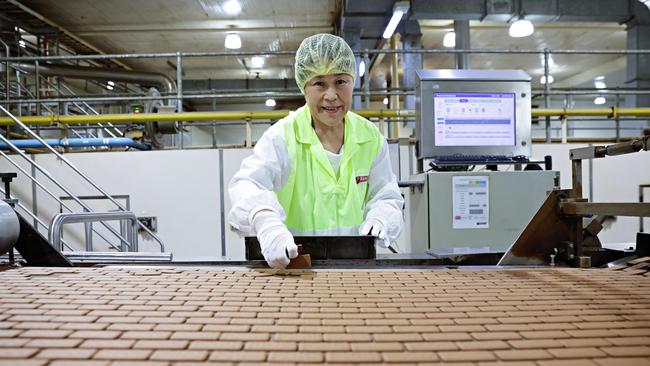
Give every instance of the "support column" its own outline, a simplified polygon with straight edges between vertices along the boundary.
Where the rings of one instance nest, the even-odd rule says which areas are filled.
[[[362,57],[359,53],[361,47],[360,36],[361,32],[360,29],[352,28],[346,28],[342,36],[344,39],[355,53],[355,59],[357,76],[355,81],[354,88],[355,90],[359,90],[361,87],[361,77],[359,77],[359,62],[364,59]],[[362,109],[361,98],[361,94],[353,95],[352,109],[357,110]],[[368,71],[369,65],[366,65],[366,74]]]
[[[416,70],[423,68],[423,55],[420,53],[404,53],[403,60],[403,89],[415,91],[417,85]],[[414,20],[410,20],[404,23],[402,35],[403,49],[406,50],[417,50],[422,49],[422,44],[421,40],[422,36],[418,22]],[[416,95],[412,94],[410,95],[406,95],[404,99],[404,108],[408,110],[415,110]],[[414,123],[410,123],[412,126],[407,125],[407,127],[414,127]]]
[[[470,49],[470,35],[469,20],[454,20],[454,29],[456,41],[455,44],[455,49]],[[455,56],[456,64],[456,69],[470,69],[469,54],[463,53],[464,54],[458,53]]]
[[[627,54],[627,78],[626,87],[649,89],[650,87],[650,60],[650,54]],[[650,49],[650,22],[639,23],[635,21],[627,25],[627,50],[646,49]],[[626,107],[650,107],[650,95],[631,95],[626,97]]]

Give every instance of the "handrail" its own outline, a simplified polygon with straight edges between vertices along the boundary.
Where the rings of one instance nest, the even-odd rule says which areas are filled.
[[[6,102],[9,103],[10,99],[10,61],[6,61],[5,64],[5,68],[6,68],[5,72],[6,84]],[[10,57],[10,48],[7,43],[6,43],[1,39],[0,38],[0,42],[5,48],[7,58]],[[9,104],[7,104],[7,107],[9,107]]]
[[[85,105],[85,107],[91,111],[96,115],[99,115],[100,113],[89,105],[87,102],[83,101],[80,102]],[[69,95],[76,95],[64,82],[60,85],[70,93]],[[109,122],[108,121],[107,125],[112,128],[121,136],[125,135],[118,129]],[[103,127],[105,131],[111,135],[111,136],[115,137],[117,136],[110,132],[107,128],[100,124],[98,126]],[[74,102],[74,105],[78,106],[77,102]],[[91,115],[85,110],[83,111],[85,111],[87,115]]]
[[[77,97],[77,95],[64,83],[59,84],[70,94],[67,95]],[[16,80],[16,83],[20,85],[31,98],[34,98],[34,96],[20,81]],[[79,101],[83,104],[89,109],[96,115],[99,115],[99,112],[98,112],[84,101]],[[78,101],[70,102],[86,114],[87,115],[91,115],[85,109],[78,105]],[[50,113],[54,113],[52,109],[46,105],[47,99],[39,99],[43,105]],[[101,127],[109,134],[113,137],[117,137],[113,133],[106,128],[100,123],[97,124]],[[52,84],[49,86],[61,94],[61,90],[56,85]],[[117,129],[109,123],[107,124],[114,128],[122,137],[123,134]],[[83,137],[74,130],[72,130],[79,138]],[[39,75],[43,79],[47,79],[45,76]]]
[[[15,162],[0,149],[0,155],[4,157],[11,164],[19,170],[31,180],[36,185],[43,190],[64,208],[71,212],[74,211],[34,177],[23,169],[22,167]],[[43,172],[45,170],[40,165],[23,156],[30,164]],[[101,234],[93,229],[94,232],[111,245],[114,249],[118,250],[120,249],[112,244]],[[50,176],[49,177],[47,172],[46,176],[48,176],[54,183],[65,191],[61,184]],[[123,243],[127,240],[114,231],[113,232]],[[44,227],[49,229],[49,227],[40,220],[38,220]],[[2,135],[0,135],[0,139],[8,141]],[[10,144],[14,150],[18,148],[11,143]],[[78,202],[79,200],[76,196],[72,195]],[[34,217],[30,212],[30,216]],[[113,228],[107,227],[109,230]],[[66,191],[69,195],[71,193]],[[23,155],[20,151],[19,154]],[[24,209],[29,212],[25,207]]]
[[[18,80],[14,81],[17,85],[22,87],[27,95],[28,95],[32,98],[34,98],[34,94],[30,92],[28,88],[27,88]],[[46,109],[52,114],[54,113],[53,109],[48,106],[44,101],[41,105]],[[76,131],[77,130],[71,129],[72,133],[76,134],[78,138],[82,138],[81,134],[80,134]],[[18,94],[17,91],[16,94]],[[93,149],[95,149],[94,146]]]
[[[121,211],[119,212],[89,212],[67,213],[57,214],[52,221],[48,231],[48,239],[53,246],[61,251],[63,250],[61,243],[63,225],[69,223],[82,223],[100,221],[121,220],[126,219],[133,223],[127,227],[127,238],[131,251],[137,252],[138,248],[137,233],[136,227],[139,223],[135,214],[129,211]],[[92,251],[92,247],[89,249]]]
[[[61,252],[65,257],[72,262],[85,263],[90,263],[99,262],[103,264],[106,263],[125,263],[129,264],[138,263],[150,263],[171,262],[173,257],[171,252],[156,253],[140,252],[135,253],[131,252],[89,252],[73,251],[71,252]]]
[[[28,134],[43,144],[45,148],[54,154],[59,160],[63,162],[76,173],[114,204],[122,211],[128,211],[119,202],[114,199],[103,189],[83,173],[65,157],[52,147],[47,145],[45,141],[6,109],[0,105],[0,109],[6,114]],[[92,209],[76,197],[75,195],[53,178],[51,174],[30,159],[6,138],[0,134],[0,139],[12,148],[16,152],[38,169],[78,203],[81,206],[88,211],[92,211]],[[156,235],[143,224],[138,222],[140,228],[149,234],[160,246],[163,251],[165,246],[157,235]],[[104,224],[105,227],[115,235],[123,240],[123,238],[111,227]]]

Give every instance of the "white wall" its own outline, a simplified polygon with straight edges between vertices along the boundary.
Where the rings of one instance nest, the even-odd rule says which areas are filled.
[[[158,220],[158,234],[177,260],[219,260],[223,254],[221,250],[223,231],[226,247],[225,258],[239,260],[244,258],[243,239],[229,229],[222,231],[221,190],[224,196],[224,216],[231,208],[227,193],[227,184],[239,167],[242,159],[251,153],[251,149],[223,149],[223,165],[220,165],[219,150],[202,149],[136,152],[74,153],[64,155],[110,194],[125,194],[130,196],[132,210],[138,215],[156,216]],[[594,198],[597,202],[617,201],[636,202],[639,183],[650,183],[650,151],[593,160]],[[571,171],[568,150],[582,145],[536,144],[533,148],[533,159],[542,160],[544,155],[552,155],[554,168],[561,172],[561,187],[569,189],[571,185]],[[36,155],[36,161],[72,189],[78,195],[95,193],[66,167],[52,155]],[[619,218],[612,228],[602,233],[601,240],[606,243],[633,242],[638,228],[638,218]],[[37,195],[39,212],[45,215],[48,224],[52,217],[59,212],[59,206],[39,188]],[[31,204],[32,184],[22,175],[13,186],[13,191],[24,204]],[[400,146],[401,179],[408,179],[409,164],[414,164],[415,159],[408,159],[408,146]],[[585,161],[583,165],[583,185],[585,198],[589,196],[589,164]],[[158,251],[157,245],[140,237],[140,251]],[[401,248],[407,248],[410,235],[407,224],[398,244]],[[0,158],[0,171],[16,171],[4,158]],[[65,238],[81,239],[80,231],[68,230]],[[58,196],[65,194],[48,182],[46,186]],[[408,194],[408,189],[402,189],[403,194]],[[79,242],[78,250],[83,249]]]
[[[650,152],[645,152],[609,157],[602,159],[595,159],[593,164],[594,174],[594,202],[638,202],[639,198],[638,194],[639,184],[650,184]],[[639,229],[639,218],[633,217],[618,217],[611,229],[603,231],[599,236],[600,240],[605,243],[634,243],[636,239],[636,233]],[[644,232],[650,232],[650,221],[647,217],[644,222]],[[650,202],[650,190],[645,188],[645,202]]]
[[[220,193],[220,170],[217,150],[175,150],[171,151],[84,153],[65,154],[66,158],[111,195],[128,194],[131,198],[131,209],[139,216],[156,216],[158,220],[158,236],[162,238],[167,251],[171,251],[177,260],[198,259],[215,259],[221,256]],[[42,154],[36,160],[76,195],[98,194],[83,182],[54,156]],[[47,196],[42,190],[38,189],[37,196],[39,211],[44,217],[48,225],[55,214],[59,212],[59,204]],[[16,192],[21,200],[31,201],[31,184],[21,182]],[[158,246],[152,241],[140,237],[140,251],[159,251]],[[65,194],[48,181],[45,185],[59,196]],[[3,171],[16,171],[5,167],[7,163],[3,160]],[[76,248],[83,251],[83,246],[79,244]],[[65,233],[75,236],[70,230]]]

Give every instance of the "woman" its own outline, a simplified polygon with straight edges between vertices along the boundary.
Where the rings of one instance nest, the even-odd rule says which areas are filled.
[[[253,155],[243,160],[241,167],[230,182],[229,193],[233,206],[229,214],[229,223],[237,230],[246,235],[257,235],[264,257],[272,268],[283,268],[298,254],[293,235],[374,235],[379,246],[388,247],[400,234],[403,220],[401,212],[403,201],[391,169],[387,143],[385,139],[371,122],[350,111],[356,72],[356,63],[352,50],[342,38],[328,34],[318,34],[304,39],[295,56],[295,78],[307,104],[276,123],[267,130],[255,146]]]

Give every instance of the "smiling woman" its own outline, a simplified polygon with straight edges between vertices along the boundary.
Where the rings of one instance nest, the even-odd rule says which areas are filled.
[[[305,96],[306,104],[268,129],[256,145],[253,155],[243,160],[241,167],[230,182],[229,192],[233,207],[229,214],[229,223],[237,230],[246,235],[257,235],[263,255],[270,266],[283,269],[298,254],[293,235],[374,235],[378,245],[387,247],[399,236],[402,226],[401,210],[403,203],[391,166],[386,140],[370,121],[350,111],[356,72],[355,56],[342,38],[328,34],[318,34],[304,39],[296,53],[295,66],[296,83]]]
[[[318,76],[309,81],[305,86],[304,93],[307,104],[311,113],[313,126],[325,149],[333,153],[338,153],[343,143],[344,118],[349,110],[351,105],[354,80],[350,75],[344,74],[335,74],[337,75]]]

